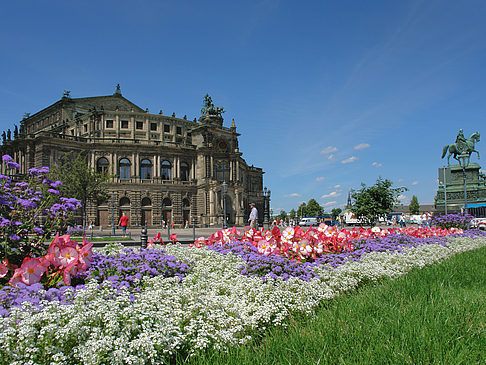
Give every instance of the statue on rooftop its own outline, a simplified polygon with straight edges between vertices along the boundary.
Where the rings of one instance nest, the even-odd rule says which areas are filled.
[[[480,157],[479,152],[475,150],[475,142],[480,142],[480,134],[477,132],[475,132],[467,139],[464,137],[462,128],[460,129],[456,138],[456,142],[449,145],[443,147],[442,159],[449,152],[447,159],[449,166],[449,161],[451,154],[459,163],[458,155],[464,154],[468,155],[468,161],[472,152],[476,152],[478,156],[478,160]]]
[[[204,98],[204,106],[201,110],[201,115],[216,116],[221,116],[222,113],[224,113],[224,109],[221,107],[215,107],[210,96],[207,93]]]

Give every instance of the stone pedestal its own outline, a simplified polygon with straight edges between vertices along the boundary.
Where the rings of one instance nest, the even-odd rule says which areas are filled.
[[[445,168],[439,168],[439,186],[435,200],[435,206],[437,211],[441,212],[445,212],[445,201],[447,201],[447,213],[460,212],[464,205],[464,191],[463,168],[459,165],[452,165]],[[480,172],[480,165],[476,163],[471,163],[465,168],[466,180],[467,204],[471,204],[486,203],[486,182],[484,174]]]

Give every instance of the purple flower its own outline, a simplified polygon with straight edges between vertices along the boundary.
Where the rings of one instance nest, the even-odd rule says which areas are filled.
[[[13,159],[10,155],[6,154],[2,156],[2,161],[6,162],[10,162],[14,160]]]
[[[21,205],[23,207],[28,209],[29,208],[34,208],[37,206],[31,201],[26,199],[18,198],[17,201],[17,203]]]
[[[54,182],[49,185],[53,188],[56,188],[60,186],[62,186],[62,182],[58,180]]]
[[[17,235],[13,234],[9,236],[10,239],[15,241],[19,241],[21,238]]]
[[[38,227],[34,227],[33,230],[34,232],[40,235],[41,235],[45,232],[41,229],[43,228]]]
[[[54,189],[48,189],[47,191],[53,194],[59,195],[60,194],[58,190]]]
[[[18,163],[14,162],[7,162],[6,164],[7,168],[11,168],[20,169],[20,165]]]

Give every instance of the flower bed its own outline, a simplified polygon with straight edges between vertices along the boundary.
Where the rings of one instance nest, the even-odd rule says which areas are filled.
[[[469,231],[457,237],[433,237],[425,238],[399,234],[382,237],[373,236],[355,243],[355,250],[326,255],[300,263],[281,255],[263,255],[258,253],[259,248],[248,242],[231,242],[214,245],[210,248],[182,247],[178,244],[138,253],[117,249],[109,255],[93,255],[92,261],[103,262],[112,261],[113,265],[92,271],[84,287],[62,289],[69,297],[69,304],[58,299],[49,300],[47,291],[38,287],[29,289],[46,296],[38,301],[42,306],[29,302],[5,309],[10,315],[0,318],[0,358],[7,363],[79,363],[88,364],[111,363],[167,363],[174,353],[193,354],[205,348],[222,349],[245,342],[270,326],[285,325],[289,314],[296,312],[310,313],[322,301],[381,277],[402,275],[415,267],[421,267],[457,253],[486,245],[486,239],[483,232]],[[133,270],[142,270],[140,262],[165,261],[164,267],[157,271],[147,270],[133,281],[134,285],[116,285],[108,278],[118,274],[118,280],[136,275]],[[172,271],[164,276],[159,273],[171,267]],[[118,271],[118,265],[129,269],[125,274],[125,270]],[[128,257],[133,258],[130,265],[126,265]],[[51,291],[51,295],[59,297],[60,293]],[[0,294],[4,298],[12,293]]]

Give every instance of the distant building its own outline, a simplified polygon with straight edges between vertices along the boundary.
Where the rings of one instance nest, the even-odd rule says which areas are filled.
[[[206,103],[199,121],[163,115],[161,110],[158,114],[152,114],[123,97],[119,85],[113,95],[72,99],[67,91],[60,100],[33,115],[26,114],[21,122],[20,133],[15,139],[5,141],[1,152],[11,154],[27,173],[28,168],[59,165],[63,155],[71,151],[86,151],[91,166],[99,171],[106,171],[113,176],[109,186],[109,193],[112,198],[102,204],[87,206],[88,218],[105,227],[110,226],[113,217],[116,223],[123,212],[127,213],[131,226],[144,225],[160,227],[163,221],[182,226],[187,221],[202,225],[221,225],[223,214],[222,191],[221,186],[224,180],[229,184],[226,197],[228,224],[243,225],[247,223],[250,202],[255,202],[259,211],[263,213],[263,169],[247,164],[238,148],[238,136],[234,120],[229,128],[223,126],[222,109],[213,106],[210,96],[206,96]],[[115,213],[112,218],[112,207]]]

